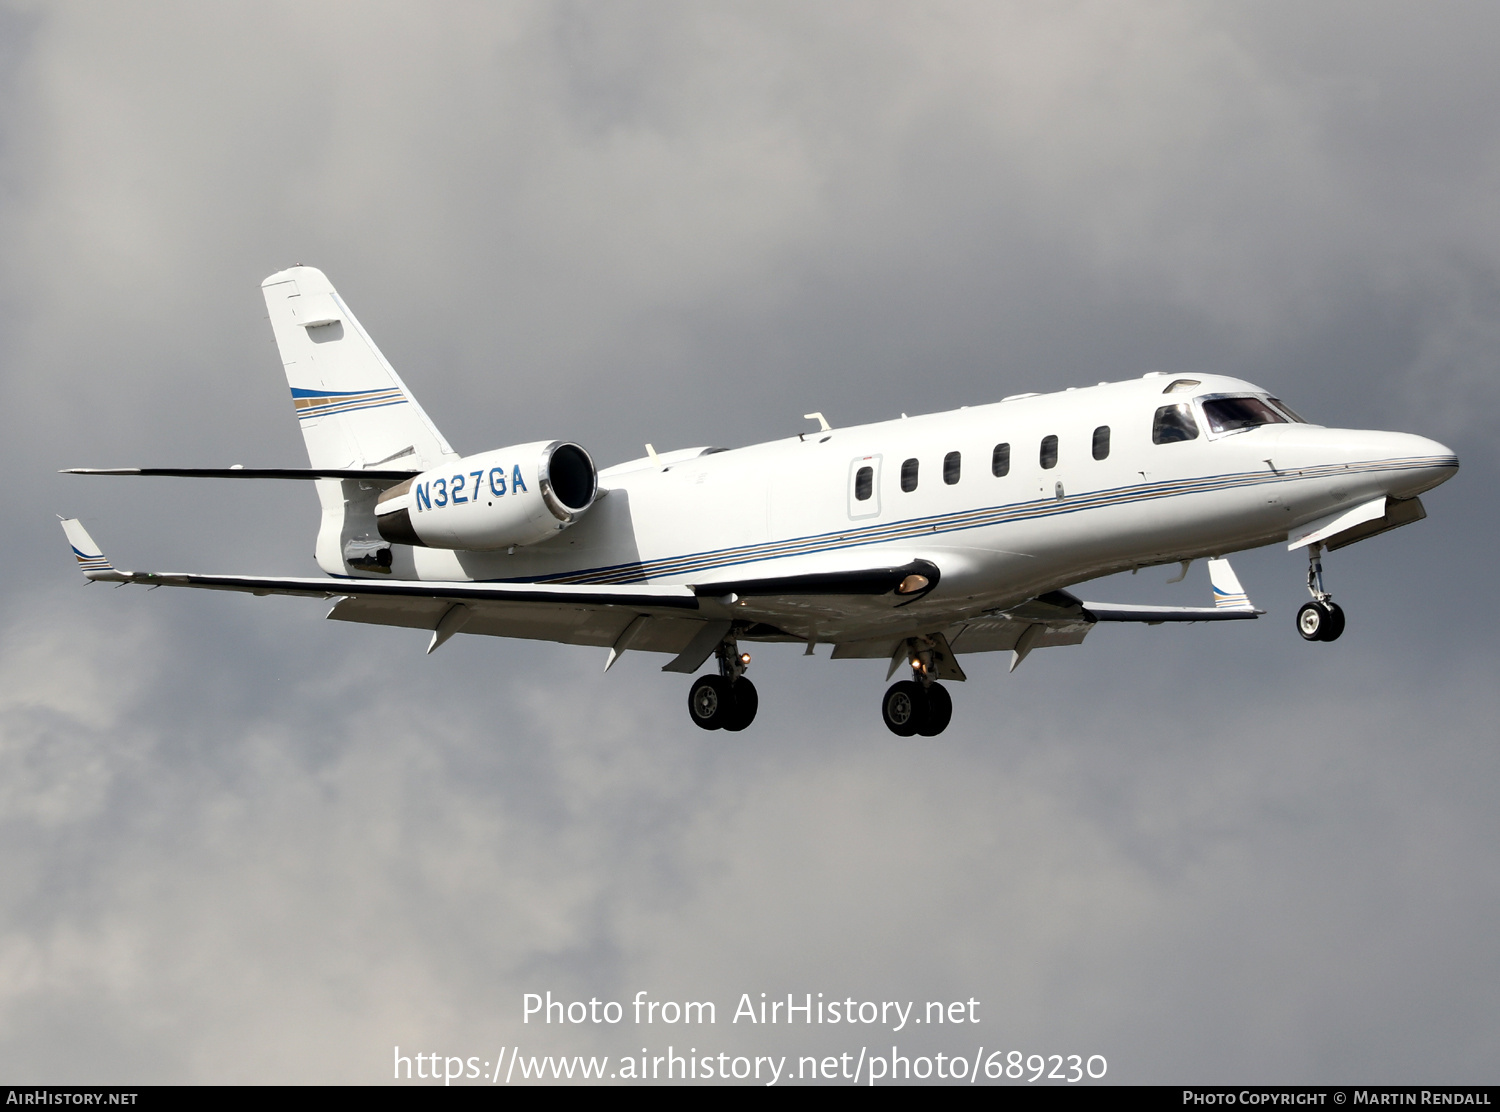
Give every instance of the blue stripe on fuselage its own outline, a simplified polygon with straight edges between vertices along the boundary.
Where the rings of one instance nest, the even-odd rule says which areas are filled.
[[[1347,465],[1332,464],[1300,469],[1295,472],[1241,472],[1105,489],[1087,494],[974,509],[905,520],[887,524],[841,529],[811,536],[602,567],[541,578],[533,581],[548,583],[609,584],[633,583],[791,556],[804,555],[1043,518],[1184,495],[1280,483],[1335,474],[1364,474],[1456,465],[1456,457],[1436,456]]]

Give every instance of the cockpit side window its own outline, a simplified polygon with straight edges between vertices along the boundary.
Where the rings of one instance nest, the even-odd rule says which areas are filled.
[[[1281,400],[1273,397],[1269,401],[1294,423],[1309,423],[1306,419],[1302,417]]]
[[[1252,428],[1268,424],[1287,423],[1287,419],[1263,399],[1255,397],[1211,398],[1202,402],[1203,412],[1213,433],[1223,433]]]
[[[1159,444],[1196,440],[1199,435],[1199,430],[1192,414],[1191,407],[1185,403],[1159,407],[1156,411],[1152,431],[1152,443]]]

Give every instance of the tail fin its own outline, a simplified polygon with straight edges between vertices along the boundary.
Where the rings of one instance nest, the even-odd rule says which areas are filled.
[[[456,455],[320,270],[299,266],[271,275],[261,285],[312,468],[357,469],[380,466],[399,466],[426,469]]]
[[[261,285],[312,468],[338,470],[405,468],[424,470],[457,456],[320,270],[299,266],[271,275]],[[377,488],[353,480],[319,479],[316,485],[323,513],[315,548],[317,563],[331,575],[391,573],[390,545],[380,539],[373,516]]]

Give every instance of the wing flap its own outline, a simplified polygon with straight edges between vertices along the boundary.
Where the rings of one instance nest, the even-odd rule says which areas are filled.
[[[605,647],[615,647],[627,628],[644,618],[628,646],[631,650],[679,654],[705,625],[702,619],[641,614],[636,606],[589,606],[576,604],[498,603],[480,601],[463,603],[471,612],[461,628],[464,634],[551,641],[560,643]],[[455,604],[451,600],[434,598],[353,596],[340,599],[326,616],[331,620],[434,631]]]
[[[1029,622],[996,616],[967,622],[948,637],[956,653],[1004,651],[1014,651],[1023,635],[1032,627],[1040,627],[1030,643],[1031,649],[1081,644],[1095,624],[1085,619],[1042,622]]]

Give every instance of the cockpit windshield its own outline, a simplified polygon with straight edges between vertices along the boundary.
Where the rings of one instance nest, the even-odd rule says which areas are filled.
[[[1247,429],[1269,424],[1288,423],[1288,417],[1274,408],[1264,398],[1247,396],[1243,397],[1219,397],[1202,400],[1202,408],[1212,433],[1224,433]]]
[[[1272,397],[1269,400],[1276,408],[1288,417],[1291,422],[1305,424],[1309,423],[1306,419],[1302,417],[1285,403],[1281,399]]]

